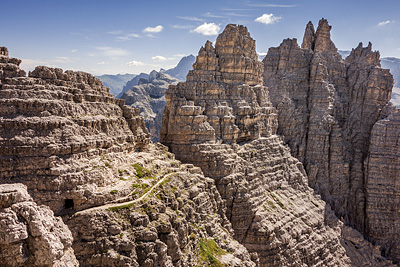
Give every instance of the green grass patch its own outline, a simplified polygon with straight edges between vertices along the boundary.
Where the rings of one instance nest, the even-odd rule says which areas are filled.
[[[121,206],[116,206],[108,208],[108,210],[113,211],[118,211],[122,209],[127,209],[134,206],[134,203],[128,203],[130,204],[119,205]]]
[[[131,166],[135,169],[137,177],[140,178],[147,176],[150,176],[151,175],[151,171],[145,168],[138,163],[133,164]]]
[[[149,187],[149,185],[144,183],[140,184],[134,183],[132,185],[133,188],[142,189],[144,190],[145,189]]]
[[[118,190],[113,190],[109,192],[111,193],[110,194],[114,195],[114,194],[118,193]]]
[[[199,253],[200,251],[199,260],[202,262],[207,262],[209,266],[216,267],[223,267],[224,265],[219,261],[217,257],[226,254],[227,252],[222,249],[216,244],[214,239],[206,239],[200,238],[198,243],[199,247]]]
[[[279,198],[272,193],[270,193],[270,194],[275,201],[281,208],[286,209],[286,208],[283,203],[279,200]]]

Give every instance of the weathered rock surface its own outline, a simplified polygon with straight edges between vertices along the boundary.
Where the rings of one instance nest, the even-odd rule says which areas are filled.
[[[366,227],[369,237],[384,248],[383,255],[391,257],[399,261],[400,257],[400,218],[399,214],[400,200],[400,120],[400,110],[398,109],[386,118],[378,121],[373,127],[371,133],[368,156],[364,163],[366,168],[365,174],[366,206]]]
[[[306,175],[301,163],[290,155],[290,149],[284,145],[280,136],[276,135],[277,121],[277,114],[270,101],[267,88],[262,85],[263,67],[257,59],[254,41],[244,26],[228,25],[218,37],[214,48],[210,42],[200,49],[194,68],[188,75],[186,82],[170,86],[166,94],[167,104],[164,112],[161,139],[180,160],[199,166],[207,176],[214,178],[219,192],[227,207],[227,218],[231,221],[235,234],[235,238],[251,252],[258,254],[260,266],[309,266],[313,265],[336,266],[346,266],[361,262],[373,265],[386,264],[377,249],[362,238],[358,240],[353,238],[353,243],[340,237],[345,228],[325,202],[308,187]],[[346,249],[356,252],[351,255],[352,259],[346,255],[345,246],[340,243],[348,242]],[[329,42],[321,42],[320,47],[332,47]],[[363,246],[362,254],[353,246]]]
[[[234,266],[256,266],[257,257],[251,256],[246,248],[233,239],[231,226],[225,215],[225,207],[215,186],[214,181],[203,176],[200,169],[179,163],[164,145],[152,145],[139,110],[123,105],[124,100],[114,99],[98,79],[86,73],[43,67],[38,67],[25,78],[18,68],[19,60],[10,59],[2,48],[1,81],[0,92],[0,183],[7,187],[16,182],[24,183],[36,202],[49,205],[56,214],[61,215],[74,236],[73,246],[81,266],[205,266],[214,262]],[[14,262],[6,266],[73,266],[76,262],[71,249],[71,234],[59,218],[54,218],[51,209],[36,206],[25,191],[17,191],[14,195],[0,194],[0,206],[6,213],[0,212],[4,240],[0,245],[0,258],[7,262],[13,257]],[[25,202],[14,204],[13,200],[20,199]]]
[[[0,69],[3,74],[0,89],[0,183],[24,183],[37,203],[47,205],[57,214],[68,208],[80,210],[105,201],[113,196],[104,197],[100,189],[118,180],[118,173],[107,161],[111,159],[124,157],[133,151],[142,148],[150,141],[143,120],[139,115],[139,110],[124,106],[124,101],[113,98],[108,89],[96,78],[89,74],[45,67],[38,67],[26,77],[18,77],[22,74],[16,63],[0,64]],[[0,55],[1,62],[21,62]],[[11,74],[6,71],[11,68],[15,69]]]
[[[54,217],[53,213],[47,206],[37,206],[28,193],[26,187],[22,184],[2,184],[0,187],[0,266],[61,266],[66,267],[79,266],[78,262],[75,257],[72,247],[72,234],[66,225],[62,222],[61,218]]]
[[[120,98],[125,100],[125,104],[135,108],[140,108],[140,114],[144,119],[146,126],[151,135],[151,139],[154,143],[160,141],[160,132],[163,112],[166,102],[164,94],[169,85],[179,83],[178,79],[173,78],[169,75],[161,72],[153,71],[148,75],[148,79],[141,78],[138,85],[134,86],[123,94]]]
[[[146,152],[139,152],[134,158],[146,170],[158,170],[166,179],[150,190],[146,198],[131,204],[118,203],[110,206],[82,211],[75,214],[68,221],[74,236],[74,248],[76,255],[82,266],[209,266],[212,262],[202,259],[205,255],[215,258],[218,263],[230,266],[256,266],[247,250],[233,239],[232,228],[225,215],[224,205],[212,179],[204,177],[200,169],[191,165],[182,165],[174,159],[172,154],[166,152],[166,147],[157,144]],[[199,246],[207,240],[224,251],[219,255],[211,250],[211,254],[204,254]],[[135,185],[143,182],[137,179]]]
[[[285,39],[278,48],[271,48],[264,60],[264,85],[268,86],[272,104],[278,109],[278,133],[283,135],[286,143],[290,146],[293,155],[303,163],[309,179],[309,184],[321,194],[322,198],[330,204],[338,216],[343,218],[349,224],[368,236],[372,241],[382,245],[386,256],[396,257],[397,253],[390,253],[398,244],[399,224],[399,210],[393,209],[384,212],[386,220],[380,230],[372,228],[381,222],[371,210],[375,210],[385,203],[396,203],[400,190],[395,185],[399,178],[398,145],[397,142],[397,160],[387,161],[381,167],[390,162],[394,164],[393,171],[384,172],[385,178],[373,177],[365,161],[368,157],[371,138],[371,131],[380,117],[385,117],[391,108],[389,103],[393,82],[393,78],[389,71],[381,68],[379,60],[379,52],[373,52],[371,44],[364,48],[361,43],[343,61],[330,38],[330,27],[326,20],[322,18],[315,33],[311,22],[307,24],[302,47],[298,46],[296,39]],[[377,188],[373,186],[381,179],[394,186],[389,193],[383,187]],[[386,144],[390,147],[396,147],[395,139]],[[393,151],[391,155],[382,154],[382,158],[393,157]],[[383,236],[386,241],[382,241]]]

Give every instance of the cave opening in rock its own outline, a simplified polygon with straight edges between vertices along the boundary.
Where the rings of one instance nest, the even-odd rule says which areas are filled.
[[[73,209],[74,207],[74,200],[72,199],[65,199],[64,204],[64,208],[67,209]]]

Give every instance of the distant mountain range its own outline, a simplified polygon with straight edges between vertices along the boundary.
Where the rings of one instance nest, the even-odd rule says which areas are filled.
[[[141,78],[142,79],[148,79],[149,75],[145,73],[139,73],[141,74],[137,75],[130,80],[123,86],[122,91],[115,97],[117,98],[121,98],[123,94],[129,90],[134,86],[138,85]]]
[[[144,73],[140,73],[139,75],[133,74],[123,74],[111,75],[107,74],[99,76],[95,76],[102,81],[104,85],[110,88],[110,93],[114,95],[117,98],[121,98],[123,94],[129,90],[134,86],[138,85],[141,78],[148,79],[148,74]],[[196,59],[194,55],[190,55],[182,58],[179,62],[176,67],[166,70],[161,69],[160,72],[170,75],[172,77],[185,82],[187,73],[192,69],[192,66]]]
[[[163,111],[166,104],[166,100],[164,95],[170,84],[176,84],[182,80],[174,78],[162,71],[158,72],[154,70],[148,74],[143,75],[148,77],[135,79],[141,75],[139,75],[130,81],[129,84],[133,84],[133,80],[139,82],[135,85],[130,87],[126,92],[122,93],[120,98],[125,100],[125,104],[140,109],[141,111],[140,115],[144,118],[145,124],[151,135],[151,140],[154,142],[158,142],[160,137],[160,133]]]
[[[162,72],[180,80],[185,81],[186,79],[186,75],[188,74],[189,70],[191,70],[196,58],[191,53],[191,55],[184,57],[180,60],[177,66],[171,69]]]
[[[104,74],[106,75],[96,76],[98,78],[103,82],[104,86],[109,87],[110,89],[110,93],[114,95],[115,96],[119,94],[122,89],[126,84],[129,81],[137,75],[133,74],[120,74],[114,75]]]

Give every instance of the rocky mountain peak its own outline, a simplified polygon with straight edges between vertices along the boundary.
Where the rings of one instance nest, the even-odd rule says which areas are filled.
[[[270,48],[264,60],[264,85],[268,87],[272,103],[278,109],[278,133],[282,134],[291,149],[291,153],[303,163],[308,176],[309,185],[315,189],[333,208],[338,216],[345,218],[345,222],[354,227],[383,247],[383,251],[389,251],[393,258],[400,254],[399,246],[394,245],[399,233],[392,225],[398,225],[399,212],[394,212],[396,195],[400,190],[395,177],[400,177],[389,169],[384,183],[381,174],[368,172],[368,168],[376,168],[376,162],[392,161],[384,156],[375,154],[369,163],[365,160],[371,152],[370,148],[389,151],[398,138],[396,117],[376,128],[388,127],[390,132],[377,134],[371,137],[371,132],[380,119],[387,117],[391,106],[389,102],[393,84],[393,78],[389,71],[381,68],[379,52],[373,51],[370,42],[366,48],[360,43],[343,61],[330,37],[331,27],[325,19],[321,19],[313,39],[312,23],[307,23],[302,49],[285,39],[279,47]],[[386,137],[386,142],[371,140],[372,137],[381,140]],[[377,206],[385,212],[377,211]],[[386,219],[379,219],[384,215]]]
[[[305,31],[301,48],[305,49],[309,49],[314,50],[315,34],[315,32],[313,24],[311,21],[309,21],[306,26],[306,30]]]
[[[337,53],[337,49],[331,39],[330,33],[331,27],[326,19],[322,18],[319,22],[316,32],[314,31],[314,27],[311,21],[307,23],[302,43],[301,48],[306,49],[310,49],[314,51],[323,52],[328,52]]]
[[[380,59],[380,55],[379,51],[372,51],[372,44],[373,43],[369,42],[367,47],[363,47],[363,43],[361,41],[358,46],[354,49],[353,48],[350,54],[346,59],[345,61],[348,63],[353,63],[353,64],[357,63],[357,64],[374,66],[381,67]]]
[[[241,84],[254,85],[262,83],[262,65],[258,60],[257,54],[255,48],[255,41],[251,37],[246,27],[241,25],[229,24],[221,34],[217,38],[214,48],[211,42],[207,41],[204,47],[201,48],[198,55],[192,71],[188,73],[187,80],[191,81],[195,79],[200,79],[238,85]]]
[[[8,49],[5,47],[0,47],[0,55],[8,57],[9,55]]]

